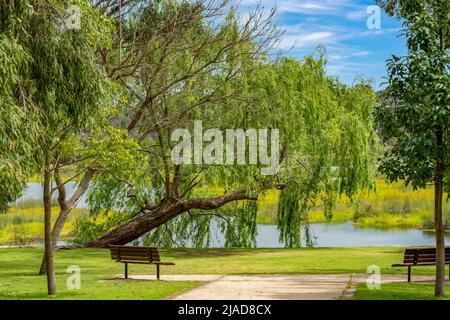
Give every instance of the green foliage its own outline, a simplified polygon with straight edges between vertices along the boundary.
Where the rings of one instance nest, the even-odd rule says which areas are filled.
[[[135,168],[145,161],[145,157],[139,149],[139,146],[136,141],[127,137],[128,134],[126,130],[121,129],[117,129],[111,126],[105,125],[105,127],[86,141],[86,146],[83,146],[84,150],[79,153],[85,156],[85,157],[95,159],[92,167],[102,172],[111,174],[120,179],[126,180],[130,177],[133,177]]]
[[[109,231],[119,224],[130,219],[130,215],[118,212],[112,211],[107,211],[97,212],[94,216],[91,211],[90,215],[76,217],[74,224],[73,232],[76,237],[71,242],[78,244],[82,244],[93,240]]]
[[[232,211],[233,213],[226,221],[222,220],[220,221],[219,226],[225,237],[224,247],[243,247],[247,248],[256,246],[256,242],[257,228],[256,224],[257,206],[257,202],[245,202],[236,204],[236,209]]]
[[[24,185],[24,181],[34,173],[41,173],[44,158],[56,159],[61,155],[60,148],[66,138],[73,142],[81,129],[87,129],[97,126],[93,120],[100,110],[104,108],[104,99],[109,89],[109,82],[97,62],[97,50],[111,45],[111,23],[91,7],[90,1],[84,0],[76,1],[76,5],[81,9],[83,17],[83,27],[79,30],[66,30],[60,27],[66,2],[57,0],[47,1],[19,0],[17,1],[1,1],[0,6],[0,129],[0,140],[2,147],[0,151],[0,209],[5,209],[7,204],[18,197]]]
[[[280,241],[285,242],[288,247],[299,247],[301,244],[301,236],[302,216],[304,217],[308,208],[300,207],[298,198],[297,187],[293,184],[291,184],[281,193],[278,205],[278,224],[280,232]]]
[[[401,1],[396,13],[404,18],[404,32],[406,36],[408,45],[408,56],[404,57],[393,56],[388,62],[388,86],[384,94],[385,100],[376,108],[375,113],[376,120],[381,129],[383,141],[389,146],[383,158],[380,170],[392,181],[402,180],[416,188],[425,188],[428,183],[434,181],[435,176],[437,159],[442,159],[445,163],[445,174],[448,178],[449,173],[448,153],[449,154],[450,101],[449,50],[450,46],[449,35],[450,29],[447,14],[449,10],[448,1]],[[439,146],[437,142],[437,134],[443,134],[443,145]],[[448,188],[448,179],[445,184]]]
[[[14,1],[14,6],[10,7],[6,1],[0,2],[0,146],[0,211],[5,211],[9,202],[13,201],[20,195],[25,184],[26,178],[30,176],[35,168],[35,145],[37,141],[36,134],[39,130],[39,125],[33,122],[35,107],[27,105],[25,98],[26,91],[24,87],[22,75],[30,70],[32,59],[21,41],[25,40],[26,36],[22,29],[27,27],[27,22],[33,11],[28,1]]]
[[[442,203],[444,190],[449,187],[450,121],[450,22],[449,13],[450,5],[447,0],[399,0],[396,13],[404,19],[404,31],[407,40],[408,54],[405,58],[393,56],[387,63],[388,85],[384,95],[386,99],[376,108],[375,117],[380,126],[383,142],[389,144],[381,165],[380,170],[391,181],[403,180],[417,189],[426,187],[427,183],[435,183],[435,211],[436,250],[443,253],[445,245]],[[436,296],[444,296],[445,266],[444,256],[438,255],[436,266]]]
[[[262,82],[272,86],[268,88],[263,86],[267,98],[267,114],[261,117],[274,122],[274,127],[280,128],[283,146],[287,155],[281,168],[278,179],[286,184],[280,195],[278,222],[281,238],[289,246],[301,246],[301,225],[306,224],[306,245],[311,245],[308,229],[308,213],[319,199],[323,203],[325,216],[328,220],[332,220],[332,211],[339,196],[344,194],[352,199],[360,189],[373,189],[375,156],[378,150],[378,141],[373,126],[372,109],[375,102],[375,95],[369,84],[361,80],[352,87],[347,87],[334,78],[326,77],[325,72],[326,61],[321,53],[319,58],[307,57],[302,61],[291,59],[282,59],[278,64],[268,64]],[[278,110],[274,115],[272,110]]]

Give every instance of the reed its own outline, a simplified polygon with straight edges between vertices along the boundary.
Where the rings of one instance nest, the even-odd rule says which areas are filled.
[[[22,208],[12,207],[4,214],[0,215],[0,244],[17,244],[22,245],[42,240],[44,236],[44,213],[42,207]],[[61,233],[61,239],[67,239],[72,235],[73,225],[76,218],[86,215],[88,213],[88,209],[82,209],[74,208]],[[59,207],[53,207],[53,222],[56,220]]]
[[[309,214],[308,219],[309,223],[321,223],[328,222],[335,223],[347,221],[354,221],[355,224],[361,227],[384,229],[404,229],[408,228],[423,229],[434,229],[434,191],[431,187],[421,190],[414,190],[410,187],[405,186],[402,182],[392,183],[388,183],[382,179],[376,180],[376,191],[370,192],[362,192],[356,196],[353,201],[344,196],[339,199],[331,221],[327,221],[325,217],[322,204],[320,202],[314,206]],[[279,192],[278,190],[272,190],[265,193],[259,202],[258,219],[259,223],[273,224],[276,223],[276,214]],[[444,201],[444,218],[447,229],[450,229],[450,202]]]

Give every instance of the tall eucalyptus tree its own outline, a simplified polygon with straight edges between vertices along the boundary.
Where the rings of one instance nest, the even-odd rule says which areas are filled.
[[[96,51],[104,44],[101,32],[105,31],[99,17],[88,1],[79,1],[77,4],[83,15],[83,26],[80,30],[64,28],[64,18],[65,2],[55,0],[41,1],[27,0],[7,1],[0,2],[2,17],[2,39],[10,42],[10,46],[20,54],[14,58],[18,63],[9,74],[13,81],[6,97],[13,108],[18,108],[25,112],[25,120],[33,125],[33,139],[28,142],[17,141],[17,145],[33,142],[32,157],[40,161],[33,162],[35,171],[43,175],[44,194],[43,194],[45,222],[45,249],[48,290],[49,295],[56,295],[56,286],[53,257],[51,196],[53,192],[62,188],[59,178],[60,168],[65,165],[60,161],[67,150],[67,139],[74,141],[81,132],[88,132],[96,127],[92,120],[101,112],[105,91],[108,87],[108,81],[98,66]],[[53,189],[52,180],[53,175],[58,186]]]
[[[425,187],[430,183],[434,184],[435,194],[434,214],[436,238],[436,279],[435,292],[436,296],[444,296],[445,270],[445,235],[442,211],[443,193],[449,190],[450,162],[450,77],[449,73],[450,51],[450,24],[449,15],[450,5],[447,0],[401,0],[397,1],[380,1],[389,14],[399,16],[404,22],[404,33],[407,39],[408,55],[404,57],[393,56],[388,62],[388,86],[385,92],[385,101],[376,107],[376,118],[381,130],[384,141],[390,144],[382,161],[381,171],[392,181],[400,179],[411,185],[416,189]]]

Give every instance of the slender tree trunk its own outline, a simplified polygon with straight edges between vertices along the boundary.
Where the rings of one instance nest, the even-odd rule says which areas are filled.
[[[67,220],[70,210],[61,210],[51,232],[52,236],[52,246],[54,252],[56,249],[56,245],[64,225]],[[44,254],[42,259],[40,268],[39,273],[39,275],[43,275],[46,274],[46,254]]]
[[[442,152],[443,140],[443,136],[442,132],[437,132],[437,141],[438,153],[436,161],[435,184],[435,202],[434,206],[435,216],[436,249],[436,269],[435,292],[435,296],[445,296],[445,286],[444,288],[445,280],[445,234],[442,211],[443,194],[443,190],[444,162]]]
[[[45,246],[46,268],[47,280],[48,294],[52,296],[56,295],[56,283],[53,256],[52,233],[52,204],[51,195],[52,193],[50,163],[47,158],[44,174],[44,191],[43,195],[44,209],[45,240]]]
[[[158,206],[148,210],[147,212],[133,219],[113,230],[101,237],[86,244],[86,247],[96,247],[103,248],[112,245],[124,245],[138,238],[161,225],[187,211],[193,209],[209,210],[216,209],[230,202],[240,200],[248,200],[257,201],[258,195],[246,195],[245,190],[238,190],[234,192],[227,194],[221,197],[202,199],[173,199],[162,203]]]
[[[66,191],[59,173],[56,169],[55,180],[58,187],[58,201],[60,209],[60,212],[55,223],[53,227],[52,234],[52,241],[53,251],[56,250],[56,244],[59,239],[60,235],[65,223],[66,222],[71,211],[77,202],[86,191],[93,176],[95,172],[89,168],[78,186],[76,190],[69,200],[66,200]],[[46,255],[44,254],[39,271],[39,275],[43,275],[46,274]]]

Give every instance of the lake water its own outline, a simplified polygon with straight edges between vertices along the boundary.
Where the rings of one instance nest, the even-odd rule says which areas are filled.
[[[431,246],[435,245],[434,233],[425,232],[420,230],[379,230],[360,228],[353,225],[352,222],[335,224],[311,224],[312,235],[316,237],[316,247],[341,247],[364,246],[410,246],[427,245]],[[280,248],[285,246],[279,240],[279,233],[275,225],[258,225],[257,246],[263,248]],[[42,198],[42,185],[39,183],[29,183],[25,194],[17,202],[24,201],[31,199],[38,200]],[[211,247],[222,247],[224,242],[223,235],[219,234],[212,239]],[[69,197],[74,191],[74,183],[67,183],[67,190]],[[77,203],[78,208],[87,207],[85,196]],[[450,244],[450,235],[446,235],[446,242]],[[53,195],[56,199],[57,194]]]
[[[43,189],[42,183],[35,182],[27,183],[27,187],[24,193],[20,198],[16,200],[16,203],[20,205],[20,203],[24,201],[31,200],[42,201]],[[74,182],[68,182],[65,186],[66,188],[67,198],[70,198],[75,191],[76,187]],[[86,196],[84,194],[77,203],[76,208],[87,208]],[[58,196],[58,192],[57,191],[53,193],[53,199],[56,200]],[[57,186],[54,183],[53,188]]]
[[[435,245],[435,238],[434,233],[425,232],[420,230],[379,230],[360,228],[353,225],[352,222],[335,224],[324,224],[322,223],[310,225],[312,233],[316,238],[316,247],[341,247],[364,246],[404,246]],[[284,245],[278,241],[279,234],[276,226],[272,225],[258,225],[257,247],[284,247]],[[450,234],[446,238],[447,243],[450,243]]]

